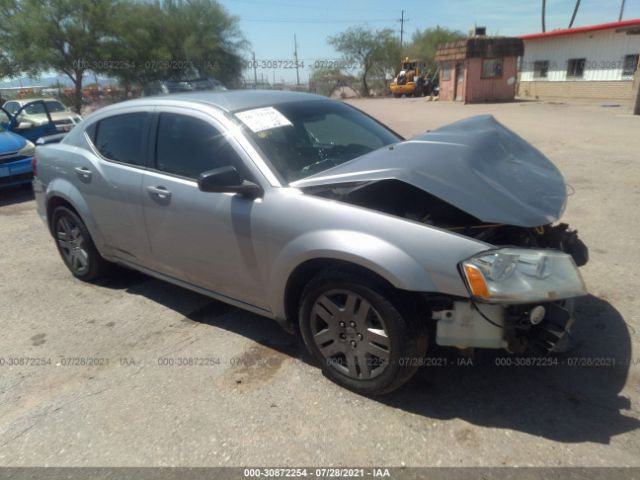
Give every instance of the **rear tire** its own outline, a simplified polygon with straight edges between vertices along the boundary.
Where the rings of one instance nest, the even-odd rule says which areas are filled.
[[[304,289],[299,313],[300,331],[307,349],[326,375],[338,384],[363,395],[379,395],[391,392],[404,384],[413,376],[425,355],[427,347],[426,320],[420,319],[416,313],[400,307],[397,292],[374,277],[337,269],[330,269],[315,277]]]
[[[97,250],[85,225],[78,215],[69,208],[61,206],[54,210],[51,223],[53,235],[59,252],[66,266],[75,277],[84,281],[92,281],[108,273],[112,264],[103,259]]]

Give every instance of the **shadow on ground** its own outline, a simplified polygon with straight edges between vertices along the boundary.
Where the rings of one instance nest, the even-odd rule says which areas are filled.
[[[557,357],[558,365],[530,367],[503,365],[523,358],[488,350],[478,351],[473,359],[473,366],[459,366],[456,356],[436,357],[446,359],[447,366],[423,367],[406,387],[381,400],[386,404],[427,417],[441,419],[460,418],[475,425],[511,429],[563,442],[586,442],[609,443],[611,437],[640,428],[640,421],[622,413],[631,408],[630,399],[619,394],[627,381],[630,366],[633,361],[629,329],[619,312],[608,302],[592,295],[577,301],[576,322],[573,332],[576,343],[572,351]]]
[[[26,202],[33,200],[34,196],[32,188],[30,184],[21,185],[12,187],[0,188],[0,207],[8,206]]]
[[[441,366],[422,367],[409,384],[391,395],[374,398],[380,402],[425,417],[437,419],[458,418],[479,426],[510,429],[567,443],[588,442],[609,443],[611,437],[640,428],[640,421],[622,413],[630,408],[630,399],[619,395],[626,382],[630,366],[633,362],[629,329],[619,312],[605,300],[589,296],[578,301],[576,315],[578,319],[574,327],[575,347],[570,353],[557,357],[558,365],[532,367],[522,366],[504,366],[503,363],[524,358],[487,350],[476,352],[471,365],[455,354],[443,349],[432,350],[429,357]],[[196,322],[231,331],[284,354],[312,363],[294,336],[288,334],[274,322],[138,273],[128,271],[103,286],[120,289],[149,298],[184,315],[184,322]]]

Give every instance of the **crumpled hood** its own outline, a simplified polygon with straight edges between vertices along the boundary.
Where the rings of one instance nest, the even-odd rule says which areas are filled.
[[[489,115],[482,115],[463,120],[397,144],[379,149],[340,165],[293,183],[292,186],[301,188],[314,186],[393,179],[403,181],[427,192],[485,222],[530,227],[551,223],[559,219],[566,205],[566,191],[564,179],[558,169],[537,149]]]

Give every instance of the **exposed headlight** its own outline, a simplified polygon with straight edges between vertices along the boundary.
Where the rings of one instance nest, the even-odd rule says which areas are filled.
[[[461,269],[472,296],[483,301],[494,303],[528,303],[569,298],[587,294],[586,287],[576,266],[570,255],[552,250],[540,250],[504,248],[481,253],[461,263]]]
[[[35,153],[35,146],[32,142],[27,140],[27,141],[24,147],[23,147],[19,150],[18,154],[22,156],[33,156]]]

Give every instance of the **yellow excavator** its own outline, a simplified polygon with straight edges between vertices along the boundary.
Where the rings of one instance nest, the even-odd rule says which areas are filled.
[[[430,94],[431,80],[427,74],[425,62],[420,59],[412,59],[406,57],[400,64],[400,70],[398,74],[390,85],[390,90],[394,97],[399,98],[403,95],[412,96],[421,96]]]

